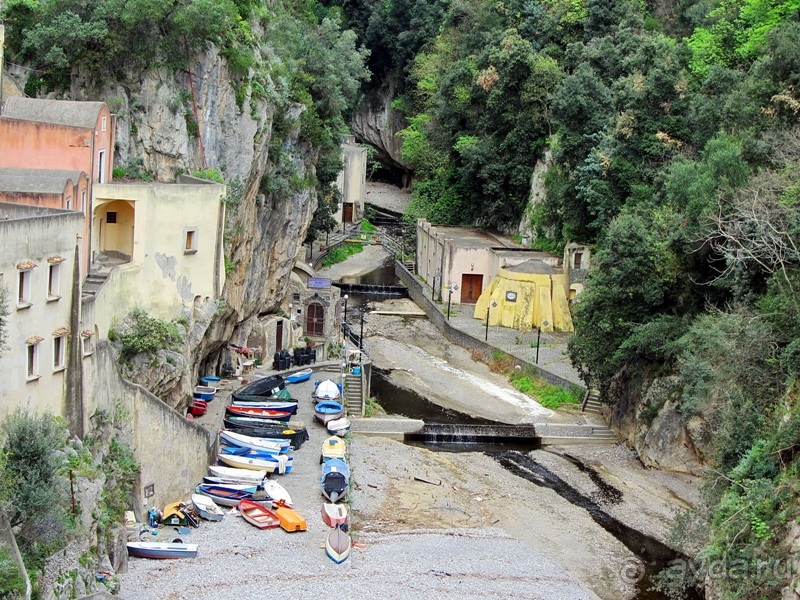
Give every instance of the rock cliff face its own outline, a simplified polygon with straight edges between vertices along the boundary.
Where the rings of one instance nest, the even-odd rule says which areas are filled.
[[[406,122],[402,115],[391,106],[395,96],[397,79],[395,75],[390,75],[382,85],[375,93],[362,97],[351,121],[351,128],[358,141],[372,146],[378,151],[376,159],[390,171],[397,174],[402,183],[402,187],[408,187],[410,182],[411,170],[401,157],[402,139],[396,134],[407,126]]]
[[[703,466],[710,458],[711,430],[703,415],[683,416],[677,409],[677,401],[680,397],[681,389],[679,380],[676,376],[655,374],[643,365],[630,366],[618,373],[609,390],[609,397],[615,402],[610,410],[611,428],[629,445],[634,448],[645,466],[670,471],[699,474]]]
[[[138,162],[159,181],[172,181],[179,172],[200,170],[205,166],[219,170],[227,181],[240,180],[245,191],[237,206],[228,206],[226,221],[226,259],[234,268],[227,276],[222,302],[202,341],[190,349],[190,363],[210,372],[216,371],[227,342],[243,345],[259,315],[273,312],[284,298],[291,269],[317,205],[314,188],[280,187],[281,192],[263,193],[260,188],[265,177],[276,170],[268,151],[272,147],[274,107],[266,101],[244,98],[242,110],[236,104],[236,90],[224,60],[214,48],[194,62],[190,72],[171,73],[164,69],[151,71],[137,82],[106,89],[101,94],[118,116],[116,166],[126,166]],[[281,140],[285,171],[287,155],[296,180],[303,181],[313,174],[315,150],[299,142],[299,125]],[[73,96],[81,97],[80,90],[91,89],[86,80],[77,79],[73,84]],[[284,120],[297,123],[302,109],[294,106]],[[176,396],[160,382],[157,386],[160,397]],[[176,385],[186,386],[181,377],[171,376]]]

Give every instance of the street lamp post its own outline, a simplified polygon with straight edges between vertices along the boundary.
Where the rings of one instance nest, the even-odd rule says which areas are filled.
[[[364,312],[362,308],[360,316],[360,327],[359,346],[359,350],[363,350],[363,343],[364,321]]]
[[[490,313],[490,308],[495,307],[497,307],[497,303],[493,301],[491,305],[487,305],[486,321],[485,328],[485,341],[488,341],[489,319]]]
[[[447,318],[448,322],[450,318],[451,300],[453,291],[459,289],[457,284],[454,286],[449,286],[448,297]]]
[[[537,336],[536,355],[535,364],[538,364],[539,360],[539,350],[540,344],[541,328],[549,325],[549,322],[545,319],[540,325],[537,331]]]

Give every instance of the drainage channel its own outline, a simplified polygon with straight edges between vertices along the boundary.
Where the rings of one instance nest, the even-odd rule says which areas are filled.
[[[513,450],[492,456],[508,471],[539,486],[550,489],[572,504],[586,510],[594,521],[623,544],[643,562],[644,570],[638,583],[636,600],[666,600],[670,595],[650,589],[655,582],[655,576],[673,561],[687,557],[653,538],[626,525],[602,509],[599,504],[574,488],[528,455]],[[681,597],[685,600],[700,600],[704,597],[698,589],[687,589]],[[613,488],[621,499],[621,493],[605,482],[604,489]],[[583,464],[574,457],[570,457],[573,464]],[[602,479],[600,475],[595,472],[596,477]],[[587,470],[592,468],[583,465]]]

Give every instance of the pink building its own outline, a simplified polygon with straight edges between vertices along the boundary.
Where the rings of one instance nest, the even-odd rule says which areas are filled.
[[[83,171],[88,177],[85,198],[82,190],[72,198],[74,210],[81,210],[85,217],[81,262],[81,272],[84,276],[88,271],[91,258],[89,254],[91,235],[91,205],[92,183],[111,182],[116,123],[116,119],[104,102],[90,102],[51,100],[11,97],[5,103],[0,114],[0,169],[60,170]],[[28,204],[38,204],[29,196],[19,196],[16,201]]]
[[[89,181],[86,172],[75,170],[27,169],[0,169],[0,202],[5,202],[78,211],[83,212],[83,208],[88,200]]]

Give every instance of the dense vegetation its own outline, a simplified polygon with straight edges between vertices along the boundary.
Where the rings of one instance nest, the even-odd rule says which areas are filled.
[[[339,11],[329,11],[312,0],[290,0],[266,3],[260,0],[53,0],[6,0],[1,16],[7,28],[8,59],[35,69],[24,87],[28,95],[61,94],[86,81],[100,90],[104,83],[117,82],[135,88],[145,71],[161,68],[183,81],[184,71],[200,59],[200,53],[214,45],[226,60],[233,81],[238,105],[256,120],[265,120],[264,101],[272,120],[269,154],[270,166],[258,189],[271,200],[286,201],[288,195],[312,188],[320,199],[318,212],[309,230],[309,241],[334,227],[331,214],[337,203],[333,184],[341,167],[339,147],[342,133],[346,133],[347,110],[354,104],[361,82],[369,77],[365,65],[367,51],[356,46],[356,33],[341,30]],[[191,105],[191,91],[187,87],[172,100],[170,108],[184,113],[188,135],[197,137],[199,129]],[[286,140],[297,130],[307,159],[314,168],[303,176]],[[119,167],[117,174],[145,180],[151,177],[136,164]],[[244,232],[231,228],[226,232],[227,244],[240,240]],[[133,99],[131,110],[142,110],[140,103]]]
[[[586,292],[577,304],[571,354],[587,382],[605,392],[634,372],[677,376],[679,393],[672,399],[684,421],[700,418],[709,431],[706,461],[715,474],[708,485],[699,558],[747,561],[747,576],[712,581],[722,596],[734,598],[776,597],[793,576],[757,573],[756,563],[787,557],[783,544],[798,517],[800,426],[797,379],[800,372],[800,21],[798,0],[686,0],[676,3],[617,0],[477,0],[421,1],[330,0],[341,6],[371,52],[374,88],[389,73],[401,79],[393,108],[404,112],[403,156],[416,170],[413,211],[438,223],[479,224],[514,231],[525,214],[539,247],[558,251],[570,239],[595,245],[596,253]],[[534,165],[546,157],[545,192],[527,214]],[[654,416],[662,406],[648,406],[645,415]]]

